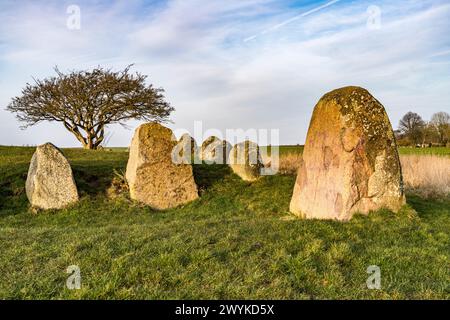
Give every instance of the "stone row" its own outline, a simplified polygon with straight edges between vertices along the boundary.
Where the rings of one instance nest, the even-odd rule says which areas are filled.
[[[365,89],[358,87],[346,87],[329,92],[323,96],[314,108],[290,205],[290,212],[305,218],[348,220],[357,212],[366,213],[383,207],[396,212],[405,204],[401,168],[394,133],[384,107]],[[229,164],[235,174],[247,181],[254,181],[259,178],[263,165],[258,145],[249,140],[232,146],[216,137],[207,138],[199,149],[194,139],[186,134],[177,142],[171,130],[157,123],[146,123],[137,128],[132,139],[126,173],[131,198],[158,210],[177,207],[188,203],[198,198],[198,191],[193,176],[192,159],[198,157],[208,164]],[[70,164],[59,149],[49,143],[38,147],[32,158],[26,184],[26,193],[32,206],[44,209],[54,209],[63,208],[78,201],[78,194]]]

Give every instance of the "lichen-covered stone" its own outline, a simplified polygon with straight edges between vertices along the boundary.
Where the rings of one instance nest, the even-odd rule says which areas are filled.
[[[177,143],[175,138],[171,130],[157,123],[146,123],[137,128],[131,143],[129,159],[127,166],[126,177],[129,186],[131,198],[148,205],[154,209],[159,210],[167,209],[179,206],[185,204],[198,198],[198,194],[197,187],[194,181],[192,166],[188,164],[177,164],[172,161],[172,152]]]
[[[261,173],[261,169],[264,167],[262,159],[260,154],[259,147],[256,143],[249,141],[245,141],[235,145],[232,149],[229,156],[229,163],[234,173],[246,181],[255,181],[260,177]]]
[[[307,218],[349,220],[355,212],[365,213],[382,208],[387,208],[397,212],[405,202],[401,168],[394,134],[388,117],[383,106],[365,89],[358,87],[345,87],[328,93],[321,98],[314,110],[307,136],[302,161],[299,168],[289,211]]]
[[[196,163],[195,160],[198,156],[198,147],[195,139],[191,137],[188,133],[184,133],[180,138],[177,144],[172,153],[172,157],[175,161],[175,163],[182,163],[189,164]]]
[[[204,141],[201,148],[201,160],[208,164],[226,164],[228,161],[229,154],[231,150],[231,144],[224,140],[224,141],[214,136],[211,136]]]
[[[49,142],[43,145],[38,146],[31,160],[26,183],[26,193],[32,207],[42,209],[61,209],[77,202],[79,198],[71,167],[68,161],[59,149]]]

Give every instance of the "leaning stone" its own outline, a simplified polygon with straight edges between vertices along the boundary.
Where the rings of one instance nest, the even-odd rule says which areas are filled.
[[[79,198],[71,167],[68,161],[59,149],[49,142],[43,145],[38,146],[31,160],[26,183],[26,194],[31,204],[34,208],[45,209],[61,209],[77,202]]]
[[[321,98],[314,110],[307,136],[302,161],[299,168],[290,206],[290,211],[300,216],[310,218],[348,220],[357,212],[366,214],[370,211],[385,208],[397,212],[405,203],[402,175],[395,137],[388,117],[383,106],[365,89],[358,87],[345,87],[328,93]]]
[[[235,145],[230,152],[229,161],[230,166],[235,174],[236,174],[246,181],[254,181],[258,179],[261,175],[261,171],[264,167],[260,152],[259,147],[256,143],[249,141],[245,141]]]
[[[130,197],[133,199],[148,205],[154,209],[161,210],[172,208],[185,204],[198,198],[198,194],[197,187],[194,181],[192,166],[187,164],[180,164],[174,163],[172,156],[172,152],[177,143],[175,138],[171,130],[157,123],[146,123],[137,128],[131,143],[129,159],[127,167],[126,176],[130,191]]]

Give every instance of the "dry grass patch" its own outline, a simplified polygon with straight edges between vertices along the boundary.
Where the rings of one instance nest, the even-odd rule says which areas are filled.
[[[417,194],[423,197],[446,197],[450,196],[450,157],[434,155],[400,155],[402,166],[405,188],[407,192]],[[288,153],[280,155],[279,166],[279,174],[285,174],[292,175],[296,174],[302,155],[298,153]],[[269,162],[271,159],[267,158],[265,162]]]
[[[404,180],[406,191],[417,194],[423,197],[445,197],[450,195],[450,158],[441,156],[431,155],[401,155],[401,160]]]
[[[279,168],[278,173],[284,175],[295,175],[297,172],[300,163],[302,159],[302,155],[299,153],[284,153],[286,154],[281,154],[279,157]],[[263,157],[263,159],[265,166],[270,166],[273,159],[269,156]]]

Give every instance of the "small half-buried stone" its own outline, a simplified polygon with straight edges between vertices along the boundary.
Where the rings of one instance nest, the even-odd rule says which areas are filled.
[[[261,175],[261,171],[264,167],[260,152],[259,147],[256,143],[249,141],[245,141],[235,145],[232,149],[229,156],[229,164],[235,174],[236,174],[240,177],[245,181],[254,181],[258,179]]]
[[[315,107],[310,124],[303,153],[303,160],[299,167],[290,207],[291,212],[303,217],[310,218],[348,220],[357,212],[364,213],[386,207],[396,213],[405,203],[401,166],[395,138],[389,119],[383,106],[365,89],[358,87],[345,87],[325,94]]]
[[[68,161],[59,149],[49,142],[45,144],[37,147],[35,152],[31,160],[26,183],[26,193],[32,207],[42,209],[61,209],[77,202],[79,198],[71,167]]]
[[[172,208],[188,203],[198,198],[198,194],[197,187],[194,181],[192,166],[189,164],[177,163],[173,161],[172,154],[177,142],[171,130],[157,123],[148,123],[142,125],[136,129],[130,148],[130,153],[126,173],[126,178],[129,186],[131,198],[148,205],[154,209],[161,210]]]

